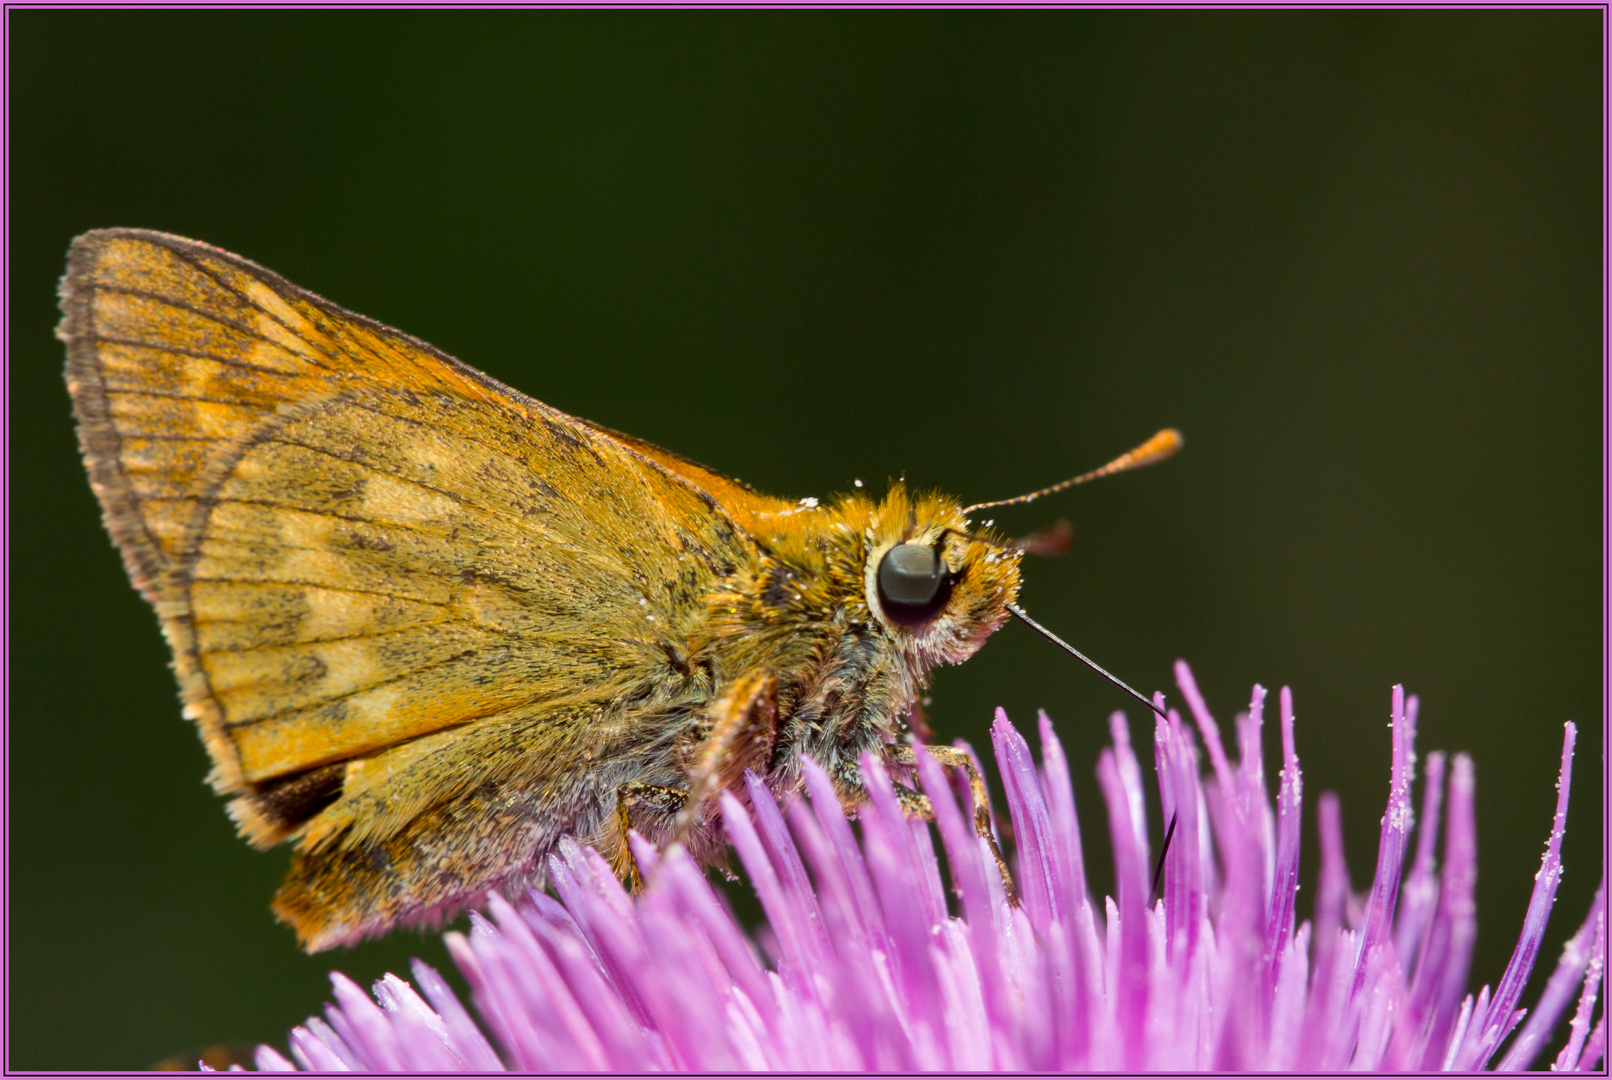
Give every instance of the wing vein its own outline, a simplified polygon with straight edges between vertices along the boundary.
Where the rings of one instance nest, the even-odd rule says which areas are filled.
[[[162,433],[147,433],[127,436],[126,441],[137,442],[149,441],[162,442],[182,442],[211,443],[228,441],[220,437],[214,436],[199,436]]]
[[[176,257],[216,283],[219,287],[234,295],[244,304],[268,317],[315,352],[333,359],[338,359],[338,354],[322,347],[306,337],[294,327],[289,325],[275,313],[264,308],[244,292],[187,252],[169,248]],[[251,264],[249,269],[242,268],[255,279],[267,285],[279,295],[283,296],[273,283],[278,275]],[[295,294],[303,291],[280,278],[279,280]],[[328,366],[316,360],[308,361],[322,368]]]
[[[139,348],[210,361],[239,369],[290,378],[305,377],[301,373],[250,363],[218,354],[161,343],[155,340],[137,340],[92,333],[85,336],[97,343]]]
[[[118,389],[107,389],[108,396],[116,395],[149,397],[162,399],[216,404],[246,408],[261,408],[269,403],[263,402],[255,402],[245,398],[224,398],[205,395],[195,395],[179,393],[173,393],[149,389]]]
[[[91,285],[94,289],[147,299],[167,307],[186,312],[196,317],[236,331],[246,336],[290,352],[283,343],[275,340],[233,319],[200,308],[168,295],[127,286],[95,283]],[[320,368],[327,366],[306,357],[298,357]],[[254,310],[264,310],[254,305]]]
[[[289,282],[270,271],[249,263],[243,269],[275,291],[288,304],[293,300],[307,303],[330,321],[331,325],[322,329],[342,338],[341,342],[333,342],[334,352],[323,348],[308,338],[297,328],[289,324],[276,313],[261,306],[236,287],[187,253],[175,250],[175,255],[215,281],[220,287],[234,294],[245,303],[274,321],[313,350],[335,358],[342,352],[361,352],[381,365],[391,367],[390,361],[369,345],[357,339],[345,328],[347,323],[366,327],[383,339],[392,335],[405,337],[401,332],[338,306]],[[444,356],[431,356],[433,360],[451,359]],[[425,346],[428,355],[435,351],[431,346]]]
[[[440,626],[441,622],[420,622],[356,633],[286,642],[266,643],[235,647],[223,647],[199,650],[199,654],[206,657],[222,654],[238,655],[274,649],[291,649],[356,640],[366,640],[414,631],[418,631],[424,627]],[[476,629],[500,634],[515,640],[518,636],[501,628],[476,626]],[[204,621],[211,623],[222,621],[249,621],[256,622],[261,620],[218,620],[210,619]],[[445,622],[461,621],[449,619]]]
[[[214,506],[228,503],[257,506],[273,509],[284,510],[315,516],[390,529],[397,529],[436,540],[442,536],[442,531],[432,531],[402,522],[386,521],[302,506],[296,504],[260,498],[246,498],[230,496],[218,497],[193,496],[192,500]],[[393,475],[377,469],[372,471],[385,475]],[[211,539],[223,539],[215,536]]]
[[[333,585],[328,583],[296,579],[262,579],[210,576],[191,579],[192,583],[225,584],[246,587],[276,588],[297,587],[380,597],[452,610],[453,605],[448,602],[432,600],[424,597],[400,594],[383,590],[348,586]]]

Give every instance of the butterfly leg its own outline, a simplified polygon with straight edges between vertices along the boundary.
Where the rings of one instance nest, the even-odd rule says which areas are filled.
[[[1017,892],[1010,872],[993,833],[986,786],[970,754],[960,748],[925,745],[923,750],[942,766],[963,768],[968,779],[974,808],[973,815],[976,832],[986,843],[997,866],[1009,903],[1017,904]],[[897,785],[896,792],[904,810],[912,816],[933,821],[933,808],[926,796]],[[911,746],[896,744],[887,747],[883,758],[891,764],[916,766],[916,753]],[[904,789],[911,796],[911,804],[901,796]]]
[[[684,840],[700,820],[709,800],[738,781],[746,768],[764,768],[772,756],[777,733],[776,678],[766,670],[753,670],[735,680],[710,708],[710,729],[697,747],[689,771],[689,791],[672,833],[675,839]]]
[[[771,758],[776,736],[776,679],[768,672],[758,670],[734,680],[710,708],[707,728],[695,748],[688,771],[689,784],[686,790],[633,781],[618,789],[614,825],[611,831],[609,859],[619,878],[635,891],[644,884],[628,839],[635,817],[659,823],[672,820],[670,835],[653,826],[638,831],[687,844],[710,800],[719,792],[737,782],[746,768],[763,767]],[[722,857],[716,853],[710,860],[720,863]]]
[[[622,785],[617,789],[616,808],[616,836],[611,864],[618,876],[633,893],[642,888],[644,881],[629,841],[629,833],[633,827],[631,817],[634,811],[646,811],[656,818],[662,819],[681,812],[688,801],[688,793],[678,789],[634,781]]]

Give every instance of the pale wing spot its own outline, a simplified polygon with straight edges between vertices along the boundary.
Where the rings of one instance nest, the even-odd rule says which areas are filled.
[[[243,285],[247,296],[259,310],[254,317],[254,331],[275,344],[261,343],[272,351],[276,346],[308,362],[319,363],[319,350],[336,351],[328,338],[280,295],[262,281],[250,280]]]
[[[224,498],[247,496],[251,490],[244,485],[267,484],[267,490],[278,490],[285,482],[285,468],[282,459],[286,449],[271,444],[267,446],[259,446],[244,454],[236,464],[227,482],[220,491],[220,496]]]
[[[384,474],[371,473],[365,487],[362,508],[362,516],[378,521],[384,521],[413,525],[444,522],[458,511],[460,505],[450,498]]]
[[[544,606],[547,610],[537,608],[528,600],[506,588],[493,585],[473,585],[463,589],[453,599],[453,610],[473,623],[506,632],[517,633],[553,624],[556,605],[553,598],[547,598]]]
[[[102,379],[109,392],[137,392],[157,387],[192,395],[229,396],[232,386],[214,387],[220,379],[242,374],[222,361],[148,345],[130,345],[119,342],[104,342],[99,349]],[[258,387],[250,384],[246,389],[254,392]]]
[[[180,487],[179,481],[189,480],[208,464],[213,443],[201,440],[192,442],[130,438],[123,441],[121,461],[126,474],[145,473],[155,474],[170,487]]]
[[[337,552],[325,550],[286,549],[274,570],[274,580],[338,583],[356,579],[349,561]]]
[[[248,360],[255,347],[267,344],[261,339],[230,324],[238,313],[227,310],[210,314],[197,315],[165,299],[115,290],[97,291],[92,300],[94,332],[101,337],[162,350],[168,358],[163,363],[171,368],[180,356],[193,353]],[[300,372],[307,369],[305,363],[292,367],[270,355],[264,358],[262,365],[284,371]]]
[[[288,516],[276,509],[248,503],[222,501],[214,505],[206,523],[197,563],[192,572],[194,580],[234,576],[244,565],[250,568],[250,577],[261,579],[274,572],[290,553],[282,550],[287,541]]]
[[[418,627],[438,627],[454,618],[452,611],[440,605],[376,594],[298,584],[239,583],[211,580],[192,583],[191,596],[197,647],[201,653],[250,650],[358,636],[386,634]]]
[[[297,524],[289,514],[251,504],[221,502],[214,507],[190,577],[198,581],[221,579],[335,581],[343,571],[340,561],[324,550],[298,550],[285,546],[292,541],[286,532]],[[318,526],[302,528],[295,543],[319,545]],[[308,569],[317,566],[319,573],[310,577]],[[328,530],[328,519],[324,519],[324,528]]]
[[[317,643],[303,647],[324,665],[326,673],[320,681],[319,689],[330,696],[337,696],[377,682],[397,672],[388,670],[389,665],[378,655],[373,641],[361,638],[340,641]]]
[[[283,541],[279,531],[281,524],[272,512],[253,505],[233,502],[221,502],[213,506],[207,521],[205,539],[230,541],[242,544],[256,543],[278,545]]]
[[[338,702],[349,695],[391,683],[413,686],[429,709],[432,691],[447,696],[474,685],[491,642],[487,634],[470,628],[425,624],[367,637],[284,645],[268,644],[242,650],[209,653],[201,659],[230,725],[243,725],[297,713],[307,716],[310,726],[319,727],[325,723],[318,711],[327,705],[338,714],[346,708]]]
[[[282,693],[285,687],[300,680],[308,681],[318,677],[319,667],[301,649],[289,655],[285,650],[215,653],[202,658],[202,665],[207,672],[210,689],[223,699],[247,689],[268,687],[273,693]],[[228,714],[240,711],[226,705],[226,720],[234,718]],[[309,661],[299,665],[296,661]]]
[[[474,452],[479,449],[460,444],[449,445],[437,439],[421,436],[410,443],[409,454],[429,475],[453,475],[465,470],[467,451]],[[484,459],[489,456],[482,452],[474,455]]]
[[[310,641],[385,632],[410,627],[442,623],[450,618],[449,612],[440,605],[390,596],[322,589],[309,587],[304,591],[308,612],[301,627],[302,640]]]
[[[391,682],[327,701],[261,715],[259,719],[231,724],[227,733],[238,749],[245,778],[254,781],[373,751],[420,735],[499,713],[539,698],[552,698],[583,685],[598,686],[604,671],[549,672],[547,678],[534,678],[527,652],[506,648],[478,648],[475,640],[463,639],[456,646],[451,641],[432,641],[439,658]]]
[[[197,579],[248,577],[258,580],[338,583],[356,579],[347,559],[331,548],[330,535],[336,519],[283,508],[267,508],[252,504],[224,502],[216,506],[207,528],[207,541],[201,549],[193,575]]]
[[[423,566],[411,568],[379,565],[364,559],[348,559],[341,551],[281,547],[273,534],[259,534],[258,538],[209,537],[199,551],[190,575],[192,582],[253,582],[271,586],[312,587],[375,594],[407,604],[445,604],[451,599],[455,579]]]
[[[398,602],[385,597],[308,587],[303,594],[308,609],[299,628],[301,637],[305,640],[341,637],[361,633],[374,627],[382,618],[382,608],[397,607]]]
[[[220,367],[216,362],[189,355],[176,354],[173,360],[164,365],[164,375],[172,381],[163,386],[165,390],[182,397],[223,396],[228,393],[228,389],[220,390],[215,381]]]
[[[212,401],[205,402],[162,395],[133,392],[113,392],[108,395],[107,414],[120,437],[187,435],[215,439],[233,437],[258,422],[262,411],[253,406]]]
[[[291,374],[301,374],[308,373],[312,365],[296,352],[272,341],[256,339],[242,353],[241,359],[245,363]]]
[[[331,535],[338,520],[327,515],[303,512],[286,508],[276,510],[274,517],[280,528],[280,541],[289,547],[298,548],[327,549],[331,547]]]
[[[251,782],[388,746],[433,724],[422,724],[418,717],[399,716],[397,707],[404,697],[402,689],[389,685],[358,693],[340,701],[339,715],[310,716],[311,709],[235,729],[230,732],[239,750],[243,774]]]

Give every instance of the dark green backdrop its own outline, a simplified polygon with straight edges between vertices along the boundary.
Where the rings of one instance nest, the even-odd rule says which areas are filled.
[[[406,934],[338,956],[303,957],[265,909],[286,857],[247,850],[202,782],[205,754],[179,712],[154,618],[127,584],[77,460],[54,327],[54,288],[72,235],[112,224],[167,229],[239,252],[344,305],[415,333],[556,407],[650,439],[781,495],[820,495],[896,475],[975,500],[1008,496],[1095,465],[1168,423],[1186,432],[1188,450],[1169,465],[997,516],[1015,531],[1067,514],[1078,534],[1073,555],[1026,565],[1028,610],[1144,689],[1167,688],[1173,659],[1190,659],[1223,726],[1246,704],[1251,683],[1295,687],[1307,802],[1305,892],[1313,897],[1314,797],[1340,791],[1355,885],[1369,881],[1388,781],[1390,684],[1401,680],[1424,699],[1421,747],[1471,751],[1480,795],[1480,981],[1497,980],[1516,935],[1547,832],[1563,720],[1584,725],[1549,963],[1594,890],[1601,839],[1601,15],[1597,12],[1157,13],[11,12],[11,331],[10,1065],[31,1068],[130,1068],[209,1041],[274,1040],[321,1004],[332,964],[366,982],[417,953],[447,966],[439,941]],[[1118,694],[1019,626],[1008,626],[967,666],[939,675],[935,726],[983,745],[993,705],[1029,725],[1045,706],[1068,743],[1090,850],[1108,846],[1092,768]]]

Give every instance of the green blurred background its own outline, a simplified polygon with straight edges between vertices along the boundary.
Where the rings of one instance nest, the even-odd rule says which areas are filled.
[[[11,339],[10,1060],[12,1068],[126,1069],[220,1040],[275,1041],[323,1002],[332,965],[365,983],[417,954],[448,968],[438,940],[407,933],[348,953],[306,958],[266,909],[286,860],[242,845],[206,787],[203,748],[180,716],[155,619],[127,584],[78,461],[63,383],[54,289],[72,235],[112,224],[172,230],[243,254],[336,301],[418,335],[554,406],[649,439],[780,495],[821,495],[898,475],[975,500],[1010,496],[1098,464],[1168,423],[1185,431],[1188,450],[1168,465],[996,516],[1015,532],[1067,515],[1077,531],[1072,555],[1026,564],[1026,608],[1142,689],[1170,689],[1172,660],[1189,659],[1225,731],[1255,682],[1295,687],[1306,798],[1304,914],[1314,894],[1314,797],[1339,791],[1356,887],[1370,880],[1388,780],[1390,684],[1400,680],[1423,698],[1421,747],[1471,751],[1480,783],[1480,941],[1473,982],[1497,980],[1516,938],[1549,825],[1563,720],[1582,724],[1562,887],[1543,965],[1588,909],[1602,843],[1601,452],[1602,23],[1599,12],[615,12],[11,12]],[[1028,726],[1044,706],[1067,741],[1091,853],[1108,847],[1093,767],[1119,694],[1016,624],[934,687],[934,726],[982,745],[994,705]]]

